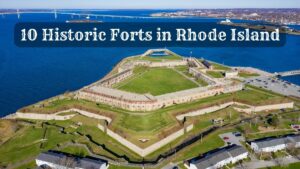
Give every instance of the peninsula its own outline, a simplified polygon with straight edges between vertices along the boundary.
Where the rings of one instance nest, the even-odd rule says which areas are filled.
[[[256,79],[267,78],[274,81],[283,73],[269,73],[255,68],[239,67],[230,67],[201,58],[181,56],[167,49],[150,49],[142,54],[125,58],[116,65],[111,72],[101,79],[76,91],[65,93],[22,108],[15,113],[0,120],[0,156],[0,166],[13,168],[26,166],[33,167],[44,165],[57,166],[67,166],[66,161],[50,160],[54,159],[68,159],[71,155],[75,166],[84,166],[86,161],[91,165],[106,168],[162,168],[168,164],[175,164],[181,168],[198,168],[203,165],[203,161],[209,165],[206,160],[210,159],[209,152],[221,148],[220,153],[226,154],[233,166],[238,165],[237,161],[246,163],[250,156],[247,149],[251,149],[250,142],[256,145],[255,140],[271,136],[280,136],[292,141],[297,141],[296,137],[285,137],[286,134],[292,134],[296,132],[294,127],[299,124],[298,117],[300,100],[297,96],[278,92],[259,86]],[[259,148],[255,147],[254,156],[259,156]],[[228,163],[217,163],[222,167]]]

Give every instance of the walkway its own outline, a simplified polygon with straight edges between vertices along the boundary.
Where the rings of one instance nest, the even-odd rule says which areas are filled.
[[[300,75],[300,69],[298,70],[294,70],[282,72],[278,72],[274,73],[276,76],[289,76]]]
[[[183,76],[187,79],[191,81],[197,85],[201,87],[202,85],[198,83],[198,82],[194,80],[194,78],[189,77],[182,72],[177,70],[178,69],[173,68],[172,69],[178,73]]]
[[[288,157],[279,158],[268,161],[260,160],[252,160],[251,162],[247,162],[235,167],[235,169],[251,169],[264,168],[276,166],[287,166],[289,164],[293,163],[300,162],[299,158],[295,157],[288,156]]]

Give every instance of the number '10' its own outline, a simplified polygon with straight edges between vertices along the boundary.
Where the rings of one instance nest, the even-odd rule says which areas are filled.
[[[22,29],[21,32],[22,32],[22,36],[21,41],[27,41],[27,40],[31,41],[35,41],[37,38],[37,31],[34,29],[30,29],[27,31],[26,29]]]

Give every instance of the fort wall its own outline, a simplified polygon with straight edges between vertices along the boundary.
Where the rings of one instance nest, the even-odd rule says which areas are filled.
[[[177,104],[185,103],[194,101],[199,99],[208,97],[216,95],[223,93],[228,93],[237,91],[242,90],[244,86],[239,83],[237,84],[229,84],[222,86],[214,86],[200,87],[192,89],[189,89],[172,93],[162,95],[158,96],[147,95],[137,94],[126,94],[126,92],[123,92],[116,89],[105,88],[101,88],[101,90],[95,91],[91,89],[87,89],[79,91],[77,95],[78,98],[106,104],[127,110],[134,111],[150,111],[159,109],[159,108],[171,106]],[[110,94],[106,92],[110,90]],[[141,97],[141,100],[137,99]]]
[[[179,137],[185,134],[185,132],[188,132],[192,130],[193,128],[193,124],[192,124],[188,126],[187,125],[186,130],[183,128],[177,131],[155,143],[151,145],[146,148],[141,148],[138,146],[132,143],[118,134],[109,129],[106,129],[106,133],[111,137],[113,138],[128,148],[143,157],[144,157],[155,151],[173,141]],[[99,124],[98,127],[98,128],[104,132],[105,130],[104,126],[103,126]]]

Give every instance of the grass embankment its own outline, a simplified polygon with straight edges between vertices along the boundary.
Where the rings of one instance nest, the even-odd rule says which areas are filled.
[[[43,143],[39,143],[35,148],[35,142],[43,137],[43,128],[31,127],[28,131],[23,134],[30,138],[18,138],[21,136],[17,136],[9,142],[10,143],[5,145],[5,151],[2,145],[0,149],[0,154],[7,156],[8,159],[17,159],[14,161],[18,161],[28,157],[37,155],[40,151],[48,149],[46,148],[41,149],[38,145]],[[74,130],[85,134],[89,134],[95,141],[101,144],[105,144],[108,148],[120,154],[125,154],[133,159],[142,159],[121,145],[116,141],[105,135],[98,129],[94,125],[100,121],[95,120],[79,115],[70,120],[64,121],[50,121],[51,125],[52,123],[66,128],[66,129],[80,121],[84,124]],[[232,122],[240,119],[242,114],[239,113],[230,108],[228,108],[217,112],[193,118],[188,118],[187,120],[195,120],[195,129],[185,136],[178,139],[145,158],[146,159],[151,159],[177,145],[187,137],[189,137],[207,127],[211,126],[211,119],[219,117],[225,120],[224,123]],[[224,145],[224,143],[218,135],[225,132],[236,130],[233,127],[225,130],[219,130],[203,138],[202,142],[199,141],[176,153],[176,156],[171,159],[175,161],[180,161],[189,159]],[[50,132],[46,134],[52,143],[48,144],[44,144],[44,146],[53,149],[57,148],[57,145],[61,145],[65,142],[63,138],[68,138],[67,141],[72,137],[76,142],[86,144],[94,152],[101,155],[112,156],[111,154],[87,141],[83,138],[77,135],[67,134],[63,137],[57,128],[53,128]],[[74,146],[62,149],[66,152],[73,153],[79,155],[85,154]],[[23,146],[34,144],[28,148],[30,152],[24,152]],[[295,115],[289,113],[286,115],[290,118],[294,118]],[[15,139],[22,140],[17,145]],[[12,146],[12,145],[17,147],[14,149],[8,148]],[[15,151],[21,149],[22,146],[22,152]],[[3,160],[4,158],[0,158],[3,165]],[[122,167],[112,166],[118,168],[126,168]],[[74,136],[69,138],[68,135]],[[255,131],[256,127],[253,127]],[[265,136],[269,133],[265,133]]]
[[[276,166],[272,167],[262,168],[260,169],[299,169],[300,167],[300,162],[296,163],[293,163],[286,166]]]
[[[177,60],[181,60],[182,58],[182,57],[178,55],[174,55],[158,56],[159,55],[155,56],[147,55],[149,56],[141,56],[136,59],[141,60],[145,60],[153,62],[160,62],[165,60],[168,61]]]
[[[207,71],[206,73],[212,77],[215,78],[224,78],[224,76],[222,72],[216,71]]]
[[[143,133],[147,132],[152,134],[164,127],[170,124],[175,122],[174,117],[170,116],[175,114],[182,113],[222,103],[234,99],[241,100],[250,104],[259,104],[270,103],[282,99],[282,97],[265,91],[263,90],[249,87],[245,90],[240,91],[233,94],[223,94],[203,99],[193,102],[184,104],[180,104],[145,113],[135,113],[120,109],[114,108],[101,104],[95,104],[95,103],[83,100],[66,100],[68,99],[54,101],[47,106],[41,109],[33,108],[34,112],[41,112],[41,113],[45,110],[54,112],[58,109],[62,109],[68,105],[78,105],[82,107],[86,107],[89,109],[94,109],[100,112],[109,112],[114,114],[114,119],[111,127],[118,129],[125,129],[132,132],[138,132]]]
[[[231,68],[227,66],[213,62],[209,62],[212,64],[213,68],[213,69],[218,70],[223,70],[224,71],[231,70]]]
[[[139,74],[134,78],[129,79],[124,81],[122,83],[118,89],[130,92],[138,93],[142,94],[149,93],[153,95],[160,95],[164,94],[178,91],[197,87],[197,85],[191,81],[175,71],[169,68],[153,68],[151,69],[147,69],[144,73],[140,74]]]
[[[9,139],[9,137],[17,131],[19,130],[20,126],[13,120],[1,120],[0,118],[0,144],[4,142],[8,139]]]
[[[251,86],[247,86],[247,89],[245,90],[240,91],[236,92],[233,94],[236,99],[242,101],[243,101],[251,105],[256,105],[271,104],[272,102],[277,103],[278,100],[284,100],[284,98],[283,97],[276,94],[274,94],[265,90],[257,88]]]
[[[256,73],[255,73],[241,72],[240,73],[239,71],[238,76],[246,78],[255,77],[260,75]]]
[[[299,113],[299,111],[295,111],[285,110],[286,111],[278,110],[274,110],[270,112],[259,112],[252,116],[257,116],[256,118],[251,121],[251,125],[250,123],[241,124],[238,128],[241,132],[243,132],[245,136],[248,140],[252,140],[266,137],[283,135],[290,134],[295,132],[295,130],[291,128],[291,124],[300,124]]]
[[[36,162],[34,161],[30,161],[32,162],[27,163],[16,168],[14,169],[33,169],[37,167],[36,164]]]
[[[28,158],[37,156],[41,151],[45,151],[51,149],[64,142],[76,138],[72,135],[61,134],[60,131],[53,127],[48,127],[47,129],[37,126],[24,126],[24,130],[23,128],[22,131],[15,134],[11,137],[9,141],[6,142],[0,146],[0,165],[16,164],[18,162],[29,159]]]
[[[30,161],[34,159],[39,153],[50,150],[57,150],[80,156],[84,156],[88,155],[86,150],[77,146],[72,146],[62,147],[66,143],[78,143],[87,145],[92,152],[114,159],[117,159],[114,155],[97,145],[91,142],[84,136],[77,134],[78,132],[89,136],[96,142],[103,145],[114,152],[120,155],[126,155],[133,160],[142,160],[142,158],[137,155],[118,143],[118,142],[105,134],[96,127],[96,124],[101,123],[101,121],[79,115],[77,115],[73,118],[65,121],[48,121],[47,124],[42,125],[41,121],[36,121],[32,120],[32,123],[21,127],[20,131],[11,135],[9,140],[0,146],[0,166],[8,167],[13,166],[18,166],[20,163],[20,167],[35,166]],[[79,121],[81,124],[77,125]],[[71,127],[74,130],[70,130]]]
[[[250,102],[254,104],[259,104],[283,98],[281,96],[261,89],[247,86],[246,90],[240,91],[233,94],[223,94],[203,99],[193,102],[185,104],[181,104],[146,113],[130,112],[112,107],[83,100],[66,99],[54,101],[46,104],[41,108],[29,106],[28,111],[32,109],[36,112],[45,110],[54,112],[59,109],[60,110],[68,105],[78,105],[90,109],[94,109],[100,112],[107,112],[114,113],[114,119],[110,127],[122,135],[126,136],[127,139],[143,147],[151,144],[161,139],[161,134],[166,127],[179,125],[174,118],[174,114],[181,113],[225,102],[234,98]],[[61,134],[59,130],[49,129],[49,133],[46,134],[50,141],[43,144],[45,148],[40,149],[40,144],[30,145],[42,137],[44,129],[33,127],[28,132],[30,147],[26,151],[26,138],[15,137],[25,141],[18,143],[13,139],[8,142],[6,146],[0,148],[0,154],[2,154],[4,163],[10,161],[9,158],[16,161],[17,157],[21,160],[25,158],[21,154],[27,154],[31,156],[37,155],[42,150],[47,150],[47,148],[57,148],[57,145],[61,144],[65,141],[69,141],[74,140],[79,143],[85,144],[92,149],[95,153],[114,158],[116,157],[100,147],[88,141],[84,138],[80,136],[70,134],[76,132],[90,135],[98,144],[105,144],[108,148],[121,155],[125,154],[132,159],[142,160],[141,158],[127,148],[121,145],[115,140],[109,137],[99,130],[96,126],[101,121],[77,115],[70,120],[62,121],[49,121],[49,123],[58,125],[64,127],[67,134]],[[216,112],[192,118],[187,118],[188,122],[193,122],[195,126],[194,130],[183,137],[179,138],[170,144],[149,155],[146,159],[151,159],[175,146],[187,138],[207,128],[212,126],[211,120],[217,117],[224,119],[224,123],[232,122],[241,118],[241,114],[231,108],[227,108]],[[200,153],[222,146],[223,142],[219,142],[218,137],[213,137],[207,136],[202,143],[195,143],[195,147],[185,149],[177,154],[180,160],[190,158],[196,156]],[[150,142],[143,144],[137,140],[141,138],[149,138]],[[67,151],[77,153],[76,147],[70,147]],[[82,126],[76,127],[76,122],[83,122]],[[22,152],[14,154],[18,149],[22,149]],[[36,137],[34,133],[38,133]],[[15,147],[10,149],[9,147]],[[8,155],[3,155],[9,153]]]
[[[177,161],[182,161],[196,157],[207,152],[223,146],[225,145],[225,143],[219,136],[219,134],[235,131],[235,129],[226,129],[224,130],[219,130],[215,132],[210,134],[202,139],[202,142],[201,140],[189,146],[185,149],[179,153],[177,155],[175,159]]]
[[[71,146],[68,146],[60,150],[62,152],[74,155],[81,157],[85,157],[89,155],[88,151],[85,149],[79,146],[75,146],[69,145]]]

